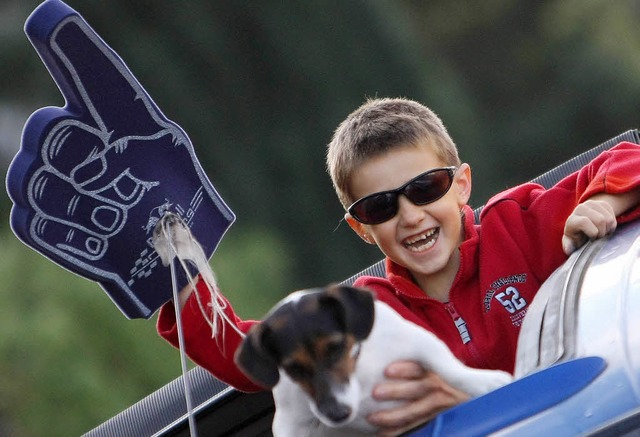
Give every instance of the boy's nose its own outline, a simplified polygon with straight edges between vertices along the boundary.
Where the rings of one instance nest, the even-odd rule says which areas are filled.
[[[420,222],[423,218],[425,214],[422,206],[416,205],[403,195],[398,196],[398,214],[401,221],[403,225],[411,226],[416,224]]]

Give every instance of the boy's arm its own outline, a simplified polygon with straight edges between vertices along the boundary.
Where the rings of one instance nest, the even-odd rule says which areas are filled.
[[[235,352],[244,338],[225,321],[220,321],[217,337],[212,337],[212,329],[202,313],[202,308],[210,308],[211,295],[206,284],[202,279],[197,279],[195,290],[188,286],[180,292],[179,297],[186,353],[194,362],[211,373],[217,378],[239,390],[249,392],[264,390],[255,384],[246,377],[235,364],[234,359]],[[175,347],[179,347],[174,303],[170,301],[163,306],[160,310],[157,322],[158,334]],[[234,312],[230,304],[225,300],[226,305],[224,311],[228,319],[232,321],[241,332],[246,333],[258,321],[248,320],[241,320]]]
[[[500,194],[491,200],[483,211],[488,210],[504,201],[513,200],[515,204],[507,215],[502,204],[503,217],[497,214],[498,223],[506,218],[518,245],[527,249],[523,253],[529,258],[531,265],[536,266],[536,274],[542,282],[565,260],[567,256],[591,238],[599,238],[613,231],[619,224],[640,218],[640,173],[640,145],[623,142],[602,153],[576,172],[568,176],[549,189],[532,189],[526,184]]]
[[[617,225],[617,218],[626,212],[640,205],[640,189],[635,189],[628,192],[617,194],[602,193],[596,194],[578,205],[567,219],[565,223],[562,245],[564,252],[569,255],[591,239],[601,238],[613,232]]]

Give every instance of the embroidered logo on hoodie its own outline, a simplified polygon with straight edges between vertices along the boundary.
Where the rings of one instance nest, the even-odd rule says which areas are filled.
[[[488,312],[491,308],[491,304],[494,299],[509,313],[512,322],[514,326],[520,326],[525,315],[528,303],[521,295],[516,284],[524,284],[527,280],[527,274],[523,273],[499,278],[490,285],[490,289],[485,292],[484,303],[484,313]]]

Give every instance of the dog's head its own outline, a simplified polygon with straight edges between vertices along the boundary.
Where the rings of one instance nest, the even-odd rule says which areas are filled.
[[[354,416],[359,394],[351,376],[355,369],[360,342],[367,338],[373,326],[374,318],[374,299],[372,293],[365,290],[335,285],[329,287],[302,291],[293,294],[276,305],[261,323],[252,328],[235,355],[236,363],[251,380],[267,388],[273,388],[278,382],[282,370],[309,396],[311,408],[318,417],[329,426],[338,426],[349,421]]]

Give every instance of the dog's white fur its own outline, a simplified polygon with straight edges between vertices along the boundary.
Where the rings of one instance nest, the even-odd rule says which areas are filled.
[[[384,369],[391,363],[398,360],[415,360],[425,368],[435,372],[451,385],[474,397],[481,395],[498,388],[512,381],[512,376],[505,372],[470,368],[459,361],[444,343],[432,333],[404,319],[386,304],[375,300],[375,319],[372,331],[367,339],[362,342],[356,370],[349,382],[343,387],[334,387],[342,400],[354,409],[349,421],[338,428],[318,412],[314,403],[284,371],[280,369],[280,380],[273,390],[276,409],[273,425],[273,432],[276,437],[324,436],[341,437],[375,434],[375,428],[365,419],[370,413],[395,406],[398,402],[386,401],[382,402],[374,400],[371,396],[374,386],[384,380]]]

